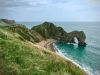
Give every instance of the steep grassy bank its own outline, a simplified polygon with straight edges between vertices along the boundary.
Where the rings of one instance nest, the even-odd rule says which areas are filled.
[[[18,33],[17,32],[13,32],[13,30],[10,30],[8,26],[0,26],[0,75],[88,75],[85,72],[68,60],[66,60],[63,58],[62,58],[54,53],[47,51],[49,50],[40,49],[40,48],[35,46],[35,44],[31,43],[26,39]]]
[[[22,36],[24,39],[30,41],[34,43],[35,42],[39,42],[44,39],[41,35],[33,30],[28,29],[28,28],[23,25],[20,25],[20,24],[14,28],[12,28],[10,29],[14,31],[12,32],[15,32]]]

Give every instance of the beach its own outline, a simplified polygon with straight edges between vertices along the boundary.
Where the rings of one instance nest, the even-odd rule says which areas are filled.
[[[48,39],[46,40],[42,40],[41,42],[37,43],[36,44],[49,50],[53,52],[56,52],[55,48],[54,50],[53,43],[59,42],[57,40],[53,39]]]
[[[81,66],[71,59],[65,56],[59,49],[54,47],[53,44],[54,43],[59,42],[57,40],[53,39],[46,39],[48,40],[43,40],[40,42],[36,43],[36,46],[40,48],[44,48],[55,53],[65,59],[70,61],[74,64],[78,66],[79,68],[83,70],[87,73],[89,74],[89,72]],[[91,75],[92,75],[92,74],[91,73]]]

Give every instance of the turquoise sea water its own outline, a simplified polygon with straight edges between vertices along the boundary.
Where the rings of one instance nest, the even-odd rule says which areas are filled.
[[[80,46],[79,47],[76,42],[76,44],[70,44],[59,42],[55,44],[54,43],[55,48],[59,51],[58,55],[59,54],[63,56],[67,57],[71,60],[76,63],[90,75],[100,75],[100,22],[53,22],[56,26],[60,26],[64,28],[66,30],[64,31],[70,32],[74,30],[83,31],[84,31],[84,32],[86,35],[86,41],[87,45],[86,47]],[[30,29],[31,27],[42,23],[43,22],[18,22],[19,24],[23,24]],[[77,42],[77,39],[74,40]]]

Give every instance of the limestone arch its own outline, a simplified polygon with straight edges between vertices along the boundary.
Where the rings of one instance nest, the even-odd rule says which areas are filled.
[[[70,32],[69,35],[68,40],[67,38],[68,43],[75,43],[75,37],[77,39],[78,43],[78,45],[85,46],[87,45],[85,42],[86,37],[83,31],[72,31],[74,32]]]

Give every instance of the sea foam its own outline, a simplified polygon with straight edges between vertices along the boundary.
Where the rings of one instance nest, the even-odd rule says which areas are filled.
[[[86,65],[82,64],[82,66],[77,63],[73,60],[65,56],[63,52],[57,48],[58,47],[54,44],[56,43],[53,43],[54,49],[56,50],[56,54],[60,55],[62,57],[67,58],[65,59],[69,60],[82,69],[89,75],[94,75],[93,70],[92,68]],[[99,75],[100,74],[98,70],[97,72],[96,70],[95,75]],[[76,45],[76,44],[75,43],[75,45]]]

